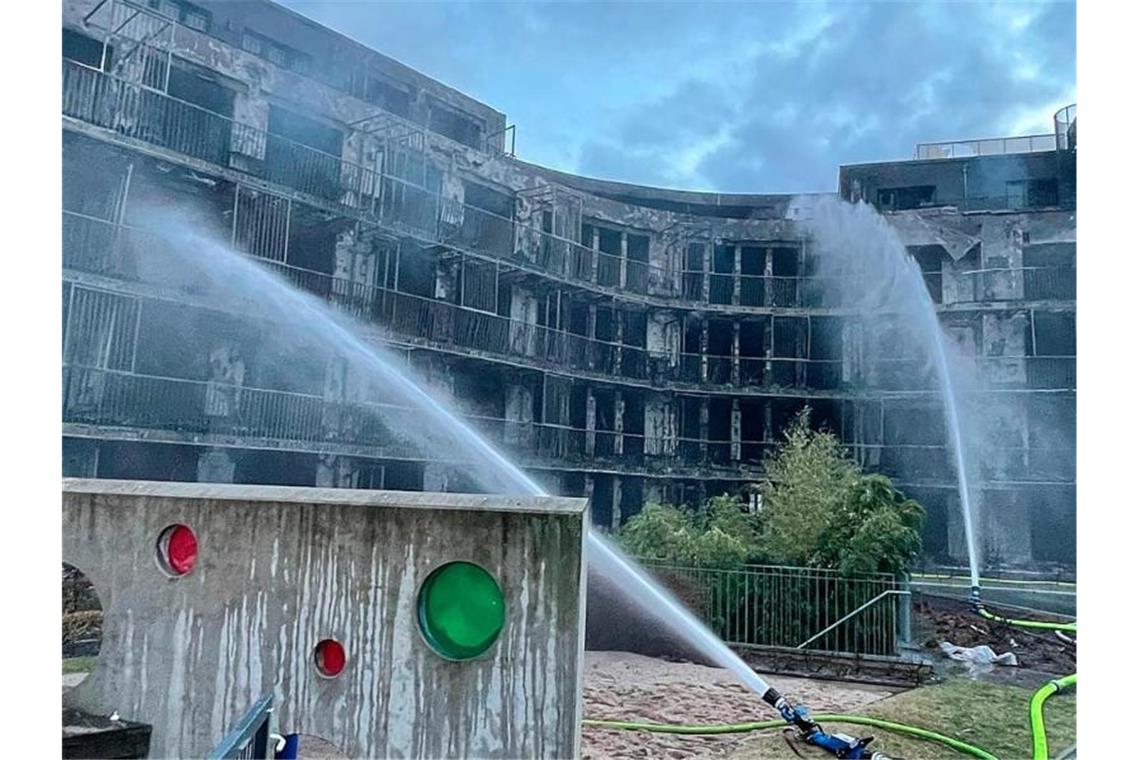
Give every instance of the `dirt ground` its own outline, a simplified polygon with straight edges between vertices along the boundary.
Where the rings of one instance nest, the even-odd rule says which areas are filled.
[[[1065,676],[1076,671],[1076,644],[1065,642],[1050,631],[1030,631],[983,619],[966,606],[943,604],[916,604],[913,624],[916,637],[926,649],[929,656],[937,661],[943,658],[938,648],[940,642],[945,641],[964,647],[988,645],[998,654],[1013,652],[1017,658],[1019,668]]]
[[[695,724],[732,723],[771,719],[778,716],[759,697],[738,684],[729,671],[688,663],[680,663],[620,652],[586,652],[584,716],[593,719]],[[604,729],[586,726],[582,729],[582,760],[599,760],[603,758],[710,758],[727,756],[748,737],[742,734],[705,737]],[[884,687],[773,676],[764,678],[793,701],[803,701],[817,711],[855,712],[898,691]]]

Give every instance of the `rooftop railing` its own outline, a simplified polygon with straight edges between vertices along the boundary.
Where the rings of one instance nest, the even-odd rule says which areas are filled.
[[[1059,110],[1054,116],[1054,123],[1057,146],[1062,150],[1073,150],[1076,146],[1076,136],[1075,132],[1076,116],[1076,104],[1071,104]]]
[[[921,160],[930,159],[965,158],[981,156],[1050,151],[1057,150],[1057,139],[1055,134],[1038,134],[1025,136],[924,143],[920,143],[916,146],[915,159]]]

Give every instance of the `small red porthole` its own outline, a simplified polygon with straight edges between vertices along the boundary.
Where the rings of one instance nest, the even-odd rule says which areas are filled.
[[[167,573],[176,576],[183,576],[190,572],[196,562],[198,549],[196,536],[188,526],[180,524],[170,526],[163,530],[159,537],[156,548],[157,557],[160,565]]]
[[[343,646],[334,639],[325,639],[318,643],[314,651],[314,661],[319,672],[326,677],[335,677],[342,672],[346,663],[346,655]]]

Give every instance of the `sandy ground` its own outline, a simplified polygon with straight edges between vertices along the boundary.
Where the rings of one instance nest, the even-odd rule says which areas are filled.
[[[696,724],[748,722],[778,717],[759,697],[738,684],[729,671],[687,663],[677,663],[621,652],[586,652],[584,714],[586,718],[615,720]],[[745,734],[702,737],[582,727],[582,760],[609,758],[706,758],[726,756],[745,738]],[[802,701],[818,712],[851,712],[899,691],[883,687],[765,675],[765,679],[793,701]]]

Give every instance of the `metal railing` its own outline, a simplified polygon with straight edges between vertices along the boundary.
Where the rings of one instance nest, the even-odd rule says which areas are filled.
[[[230,169],[240,156],[241,171],[330,203],[428,243],[439,244],[516,264],[532,265],[566,280],[636,294],[681,295],[681,271],[610,254],[442,195],[407,178],[379,172],[210,111],[145,86],[123,80],[77,62],[63,60],[63,115],[181,154]],[[701,273],[713,280],[711,303],[733,304],[734,278],[739,280],[745,293],[742,305],[799,306],[797,295],[804,287],[791,278]],[[770,290],[777,294],[765,303],[756,303],[753,294]]]
[[[68,364],[63,367],[63,421],[69,424],[166,431],[192,436],[215,435],[244,441],[265,440],[306,444],[321,450],[331,444],[378,449],[377,456],[410,456],[450,462],[436,451],[421,451],[402,431],[417,430],[418,418],[414,409],[377,399],[348,400],[214,381],[164,377]],[[583,420],[577,425],[460,413],[460,418],[521,462],[557,461],[591,463],[608,460],[615,466],[638,465],[656,460],[682,460],[692,465],[759,466],[781,443],[774,438],[724,438],[645,434],[638,418],[624,418],[624,430],[614,430],[614,421],[588,428]],[[919,444],[843,442],[862,461],[874,461],[881,470],[927,477],[952,478],[951,458],[945,444]],[[1074,449],[1060,447],[1045,449],[1014,446],[988,448],[990,471],[1010,477],[1073,471]]]
[[[1076,104],[1071,104],[1055,112],[1054,123],[1057,147],[1061,150],[1073,150],[1076,146],[1075,124],[1076,120]]]
[[[274,749],[271,745],[272,693],[259,699],[230,733],[226,735],[209,756],[209,760],[269,760],[275,756]]]
[[[925,143],[920,143],[916,146],[915,159],[933,159],[958,158],[1019,153],[1053,151],[1057,146],[1056,134],[1049,133],[1024,136]]]
[[[640,561],[679,596],[730,647],[755,648],[768,646],[795,647],[811,642],[814,650],[879,655],[896,655],[899,618],[898,605],[905,599],[895,579],[887,573],[845,576],[834,571],[809,568],[751,565],[738,569],[680,566],[644,557]]]
[[[252,257],[296,286],[328,301],[350,315],[375,323],[402,337],[428,341],[436,345],[481,351],[538,366],[608,374],[642,381],[783,387],[803,386],[810,376],[824,388],[839,387],[842,360],[795,357],[724,356],[648,350],[640,339],[628,343],[597,339],[444,301],[356,282],[319,272],[297,268],[278,261]],[[151,233],[64,211],[64,268],[137,281],[169,284],[170,269],[157,265],[143,266],[146,257],[162,250],[163,240]],[[196,289],[192,281],[184,287]]]
[[[368,285],[255,257],[256,261],[273,270],[298,287],[320,297],[350,315],[381,326],[397,337],[421,340],[438,347],[479,351],[538,367],[610,375],[639,381],[747,388],[810,388],[823,391],[865,386],[884,390],[933,389],[933,375],[923,358],[881,357],[861,363],[861,369],[845,378],[842,359],[750,355],[757,347],[742,346],[743,353],[736,356],[647,349],[636,335],[629,343],[601,340],[436,299]],[[146,251],[152,256],[161,243],[146,232],[64,212],[64,267],[138,281],[169,278],[169,270],[152,264],[147,271],[140,265],[145,259],[132,253]],[[1019,384],[1038,389],[1075,388],[1075,357],[1006,356],[977,359],[984,376],[1002,385]],[[1024,270],[1025,287],[1001,290],[991,283],[990,297],[1026,298],[1025,288],[1038,297],[1063,295],[1064,270]],[[995,270],[975,273],[1001,279],[1023,270]],[[110,254],[115,245],[120,255]]]

